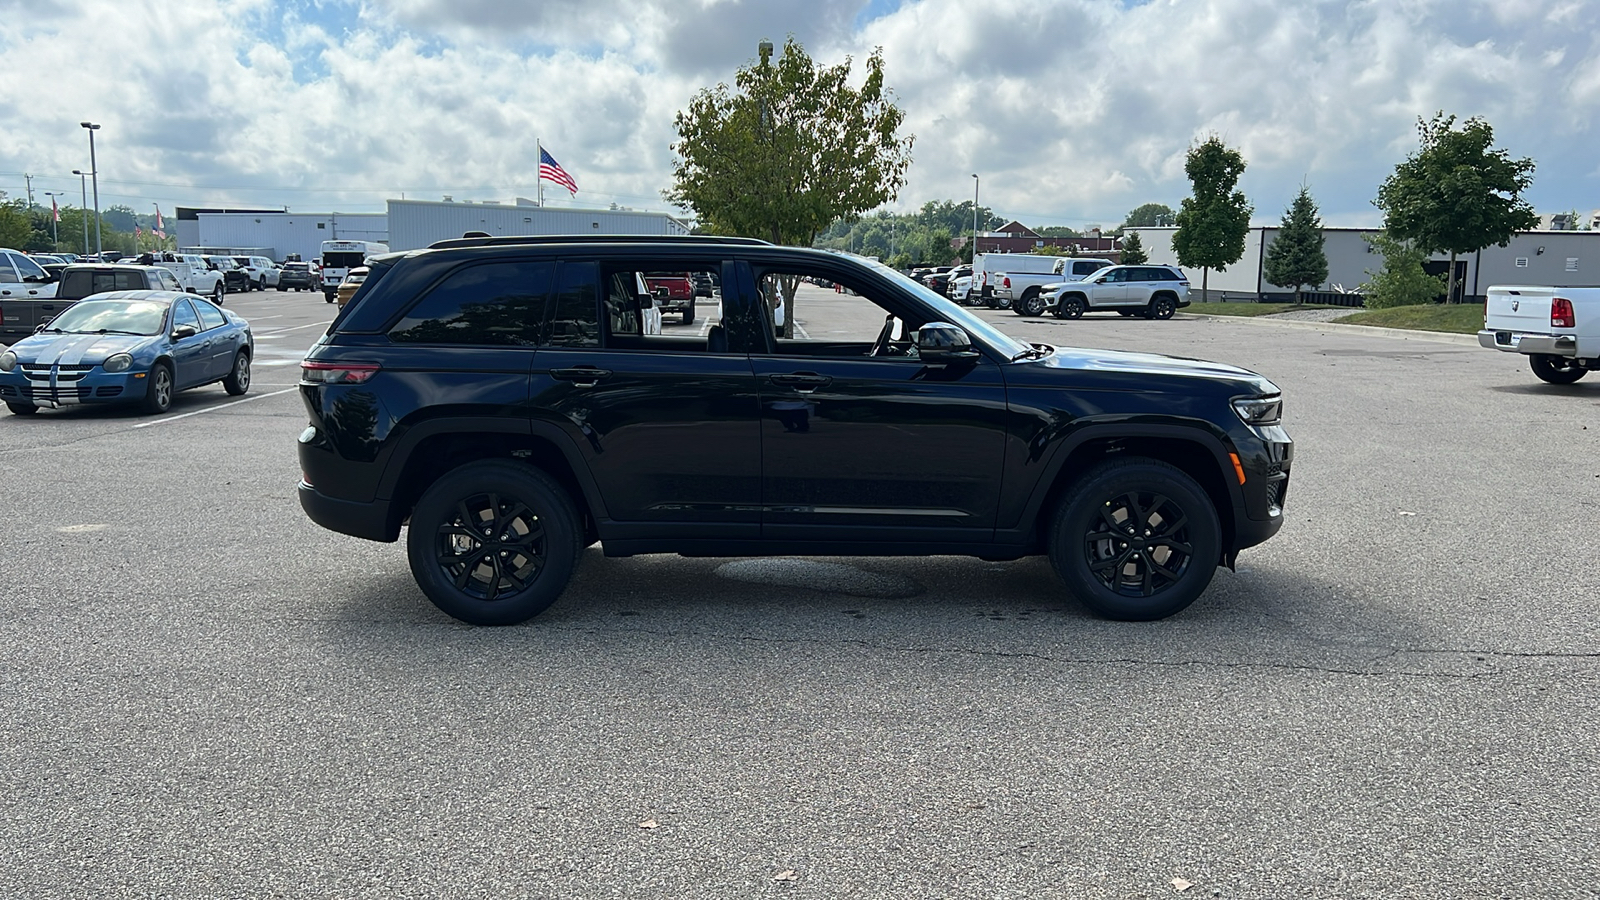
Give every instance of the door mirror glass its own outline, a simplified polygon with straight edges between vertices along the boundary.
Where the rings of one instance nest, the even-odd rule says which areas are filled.
[[[171,334],[172,340],[179,340],[196,335],[198,331],[194,326],[185,324],[175,326]]]
[[[952,324],[940,322],[932,322],[924,325],[918,330],[916,343],[919,357],[923,362],[936,363],[978,359],[979,354],[973,350],[970,338],[964,330]]]

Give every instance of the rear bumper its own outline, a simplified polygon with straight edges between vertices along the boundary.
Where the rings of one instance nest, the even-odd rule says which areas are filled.
[[[302,481],[298,487],[298,495],[303,509],[311,520],[329,530],[374,541],[392,542],[398,539],[398,528],[391,529],[389,522],[389,502],[384,500],[365,502],[341,500],[323,495],[312,486]]]
[[[1502,330],[1480,330],[1477,335],[1480,346],[1505,352],[1546,355],[1576,358],[1578,354],[1577,339],[1575,335],[1554,335],[1525,333]]]

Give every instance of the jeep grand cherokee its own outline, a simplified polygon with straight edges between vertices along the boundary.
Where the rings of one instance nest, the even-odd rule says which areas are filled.
[[[437,607],[466,622],[500,625],[524,621],[556,602],[586,547],[598,541],[608,557],[667,552],[692,556],[964,554],[997,561],[1047,554],[1069,592],[1099,615],[1136,621],[1165,617],[1188,606],[1241,550],[1270,538],[1281,526],[1293,446],[1280,423],[1281,393],[1263,377],[1233,366],[1153,355],[1025,344],[889,268],[863,259],[739,238],[465,238],[371,260],[371,274],[302,363],[301,393],[311,421],[299,438],[300,500],[311,518],[329,529],[377,541],[396,541],[404,528],[413,576]],[[644,334],[639,274],[660,271],[715,274],[722,287],[720,316],[700,333]],[[794,338],[773,327],[779,298],[794,317]]]

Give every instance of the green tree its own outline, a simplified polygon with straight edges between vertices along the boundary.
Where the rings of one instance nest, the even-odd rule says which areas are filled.
[[[1170,226],[1176,223],[1175,214],[1171,208],[1163,204],[1155,203],[1146,203],[1135,208],[1129,212],[1121,227],[1125,228],[1134,227],[1149,227]]]
[[[860,88],[850,87],[851,59],[833,67],[819,67],[791,35],[776,62],[769,61],[770,45],[765,45],[760,61],[737,70],[733,89],[724,83],[700,91],[674,119],[678,135],[672,187],[662,193],[669,202],[690,209],[711,232],[758,237],[780,244],[808,246],[835,220],[855,216],[895,199],[905,180],[913,137],[898,134],[904,115],[885,86],[882,48],[867,58],[865,80]],[[785,335],[793,333],[795,283],[785,287],[787,309]]]
[[[1121,255],[1121,263],[1131,265],[1143,264],[1148,262],[1148,255],[1142,245],[1142,240],[1137,232],[1131,232],[1122,240]]]
[[[1178,228],[1173,235],[1173,249],[1181,266],[1202,268],[1202,297],[1207,299],[1209,270],[1214,267],[1221,271],[1242,257],[1252,208],[1242,193],[1234,189],[1238,179],[1247,166],[1240,153],[1225,146],[1219,138],[1214,136],[1188,150],[1186,172],[1192,184],[1192,196],[1183,200],[1175,219]]]
[[[5,192],[0,192],[0,247],[21,249],[32,237],[34,229],[28,215],[25,200],[7,200]]]
[[[1307,187],[1303,186],[1283,217],[1278,234],[1268,248],[1263,261],[1263,273],[1268,281],[1276,285],[1295,288],[1295,303],[1301,302],[1301,287],[1321,285],[1328,277],[1328,264],[1325,252],[1325,240],[1317,207],[1310,195]]]
[[[1535,164],[1531,158],[1513,160],[1505,149],[1492,149],[1493,128],[1480,117],[1469,118],[1458,131],[1455,117],[1440,112],[1431,120],[1418,119],[1419,150],[1400,163],[1379,189],[1375,204],[1385,212],[1385,230],[1394,238],[1409,241],[1425,254],[1450,253],[1448,297],[1455,298],[1455,266],[1457,255],[1474,252],[1492,244],[1505,247],[1516,232],[1536,227],[1539,217],[1521,194],[1530,187]]]
[[[137,223],[135,211],[129,206],[118,204],[107,208],[102,212],[103,228],[121,232],[132,233]]]
[[[1036,233],[1045,238],[1074,238],[1083,236],[1076,230],[1067,226],[1046,226],[1033,229]]]
[[[1430,303],[1438,299],[1448,289],[1443,275],[1431,275],[1425,272],[1423,264],[1430,254],[1422,250],[1409,241],[1399,239],[1388,233],[1381,232],[1373,235],[1363,236],[1373,249],[1384,256],[1384,266],[1377,272],[1366,270],[1371,279],[1360,288],[1368,308],[1383,308]]]

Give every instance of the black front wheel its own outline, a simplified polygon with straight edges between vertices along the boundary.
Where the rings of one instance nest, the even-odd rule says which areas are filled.
[[[577,513],[564,489],[544,472],[524,464],[495,460],[469,463],[443,476],[424,493],[412,512],[407,539],[409,562],[417,583],[432,602],[448,615],[470,624],[496,626],[518,624],[544,611],[558,599],[572,576],[584,543]]]
[[[1048,551],[1052,564],[1070,592],[1095,613],[1105,618],[1128,621],[1148,621],[1167,617],[1188,607],[1207,587],[1221,558],[1220,527],[1216,510],[1207,494],[1190,476],[1174,466],[1152,459],[1135,457],[1102,463],[1080,478],[1058,510],[1050,531]]]
[[[1056,309],[1056,314],[1058,318],[1074,319],[1081,318],[1086,308],[1083,298],[1074,295],[1061,298],[1058,302]]]
[[[1530,366],[1535,375],[1547,383],[1563,385],[1573,383],[1584,377],[1588,370],[1582,367],[1576,360],[1544,354],[1529,355]]]
[[[20,416],[24,416],[36,414],[39,408],[33,404],[15,403],[7,403],[7,407],[12,414]]]

